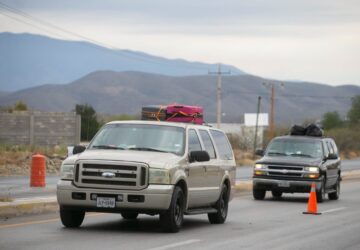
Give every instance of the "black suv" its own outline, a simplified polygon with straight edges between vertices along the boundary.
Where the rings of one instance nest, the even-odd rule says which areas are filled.
[[[259,149],[255,153],[263,157],[256,162],[254,167],[253,182],[253,197],[257,200],[263,200],[267,191],[271,191],[274,198],[280,198],[283,193],[309,193],[311,188],[311,183],[316,183],[316,194],[318,202],[322,202],[325,198],[326,192],[330,200],[338,200],[340,192],[341,170],[341,163],[337,147],[333,139],[320,137],[300,136],[290,135],[288,136],[282,136],[274,138],[269,144],[266,151]]]

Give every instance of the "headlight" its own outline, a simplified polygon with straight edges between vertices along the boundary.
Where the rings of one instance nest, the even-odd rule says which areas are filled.
[[[304,170],[312,173],[308,173],[304,174],[304,177],[307,178],[316,179],[314,178],[319,178],[320,174],[318,173],[320,172],[318,167],[305,167]]]
[[[259,164],[255,164],[254,169],[254,175],[266,175],[266,171],[262,171],[265,170],[267,168],[266,165],[261,164],[257,163]]]
[[[149,168],[149,184],[170,184],[170,175],[168,170],[166,169],[161,169]]]
[[[255,164],[255,169],[266,169],[266,166],[262,164]]]
[[[61,180],[73,180],[74,174],[74,165],[65,165],[65,164],[61,166],[60,172],[60,176]]]
[[[305,167],[305,171],[314,172],[315,173],[319,173],[319,168],[317,167]]]

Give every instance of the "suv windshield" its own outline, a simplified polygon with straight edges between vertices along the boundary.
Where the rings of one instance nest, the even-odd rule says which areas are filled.
[[[96,136],[89,147],[91,149],[110,149],[129,150],[148,151],[172,153],[179,155],[183,155],[184,151],[184,146],[185,130],[182,128],[170,126],[141,124],[109,124],[102,128]]]
[[[290,156],[295,157],[316,158],[321,158],[323,154],[321,141],[315,140],[310,140],[288,139],[276,139],[269,145],[267,150],[266,155],[271,156]]]

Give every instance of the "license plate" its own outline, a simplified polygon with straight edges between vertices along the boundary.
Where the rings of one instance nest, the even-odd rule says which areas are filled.
[[[115,198],[109,197],[97,197],[97,207],[108,208],[115,208]]]
[[[289,187],[290,185],[291,184],[287,181],[281,181],[283,182],[279,182],[278,185],[280,187]]]

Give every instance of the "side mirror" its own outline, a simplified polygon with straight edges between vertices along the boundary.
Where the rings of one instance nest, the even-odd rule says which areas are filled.
[[[265,152],[263,149],[256,149],[255,154],[259,156],[264,156]]]
[[[189,159],[190,163],[193,162],[205,162],[210,160],[210,157],[207,151],[191,151],[189,155]]]
[[[329,153],[328,157],[326,158],[330,160],[334,160],[338,159],[338,156],[335,154],[331,153]]]
[[[73,150],[72,154],[73,152],[73,155],[84,152],[86,148],[85,146],[81,145],[78,145],[74,146]]]

